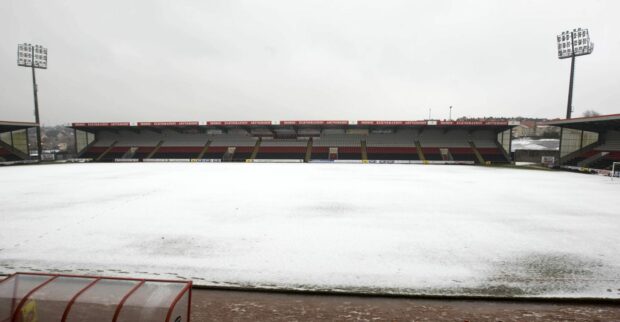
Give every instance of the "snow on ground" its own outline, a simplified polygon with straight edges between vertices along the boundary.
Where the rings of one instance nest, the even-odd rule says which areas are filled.
[[[452,295],[598,297],[620,298],[620,217],[619,204],[620,182],[605,177],[561,172],[466,166],[335,164],[283,164],[119,163],[115,164],[73,164],[0,167],[0,273],[36,270],[108,275],[192,278],[197,284]]]

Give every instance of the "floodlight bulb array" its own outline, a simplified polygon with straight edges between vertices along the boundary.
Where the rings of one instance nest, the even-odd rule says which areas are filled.
[[[34,45],[26,43],[18,45],[18,53],[17,60],[18,66],[31,67],[46,69],[47,67],[47,49],[40,45]]]
[[[563,59],[572,57],[573,55],[576,56],[587,55],[592,53],[594,45],[590,40],[589,32],[588,29],[577,28],[570,31],[565,31],[557,36],[557,42],[558,58]]]

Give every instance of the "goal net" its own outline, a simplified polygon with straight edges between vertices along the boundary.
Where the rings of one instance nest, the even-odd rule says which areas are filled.
[[[617,177],[615,178],[620,177],[620,162],[613,162],[612,167],[612,169],[610,175],[612,178]]]

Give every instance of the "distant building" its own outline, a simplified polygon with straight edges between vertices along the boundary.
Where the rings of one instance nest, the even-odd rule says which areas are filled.
[[[513,129],[513,137],[542,137],[548,135],[550,133],[557,132],[559,135],[559,129],[555,127],[546,125],[542,122],[527,120],[523,120],[525,121],[521,121],[521,124]]]

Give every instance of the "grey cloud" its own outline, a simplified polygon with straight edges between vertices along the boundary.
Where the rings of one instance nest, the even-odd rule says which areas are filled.
[[[615,56],[620,50],[616,34],[620,27],[620,2],[612,0],[591,2],[579,1],[286,1],[83,1],[75,0],[55,1],[10,0],[0,2],[0,119],[32,120],[32,92],[29,70],[15,66],[16,44],[23,42],[39,43],[49,48],[49,69],[38,73],[42,121],[53,124],[81,121],[345,119],[424,119],[432,107],[434,117],[446,118],[451,104],[455,116],[525,116],[560,117],[564,115],[568,83],[569,61],[556,58],[555,34],[572,27],[588,27],[596,45],[593,55],[577,59],[574,103],[576,116],[588,108],[607,113],[619,112],[620,64]]]

